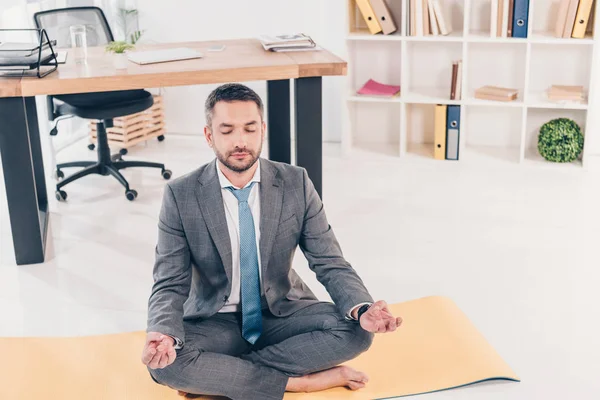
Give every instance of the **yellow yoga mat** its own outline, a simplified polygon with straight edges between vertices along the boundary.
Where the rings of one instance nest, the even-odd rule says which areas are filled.
[[[367,352],[344,364],[367,373],[370,379],[366,387],[357,391],[340,388],[314,393],[286,393],[285,400],[384,399],[448,389],[492,379],[520,380],[450,298],[431,296],[389,306],[393,314],[403,318],[403,325],[393,333],[377,334],[372,346]],[[110,400],[129,399],[160,400],[181,399],[173,389],[154,383],[140,359],[145,339],[145,331],[96,336],[60,338],[0,338],[0,353],[5,361],[0,364],[0,399],[21,400],[62,399]]]

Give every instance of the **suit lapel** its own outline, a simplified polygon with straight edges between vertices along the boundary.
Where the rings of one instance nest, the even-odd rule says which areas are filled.
[[[232,262],[231,241],[229,235],[220,184],[217,174],[215,162],[211,162],[205,169],[199,178],[199,184],[196,188],[196,198],[210,234],[221,258],[229,282],[232,282]]]
[[[267,276],[265,272],[269,261],[275,236],[280,219],[282,210],[283,190],[283,182],[279,177],[277,171],[270,161],[260,158],[261,164],[260,205],[260,248],[261,264],[263,276]]]

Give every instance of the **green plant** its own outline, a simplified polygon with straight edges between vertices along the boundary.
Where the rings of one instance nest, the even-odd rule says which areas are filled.
[[[141,31],[137,30],[139,31],[134,31],[130,36],[130,43],[135,44],[136,44],[142,35],[144,31]]]
[[[106,51],[115,53],[120,54],[124,53],[127,50],[133,49],[135,46],[124,41],[113,41],[108,44],[105,48]]]
[[[576,160],[583,150],[584,137],[578,124],[572,120],[567,118],[557,118],[547,122],[540,127],[538,139],[538,150],[541,156],[549,161],[556,162],[570,162]]]
[[[119,8],[118,11],[117,23],[123,32],[124,38],[125,40],[129,40],[131,44],[135,44],[140,38],[144,32],[144,30],[138,30],[138,17],[139,13],[137,9],[133,9]]]

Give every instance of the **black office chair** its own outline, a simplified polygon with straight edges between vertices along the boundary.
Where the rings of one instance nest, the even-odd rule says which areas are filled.
[[[141,167],[160,168],[164,179],[170,179],[172,174],[163,164],[138,161],[122,161],[121,154],[111,155],[105,128],[113,127],[113,118],[120,117],[144,111],[153,105],[152,93],[142,89],[138,90],[129,90],[48,96],[47,101],[49,120],[55,122],[50,135],[57,135],[57,125],[60,120],[74,116],[97,120],[97,146],[98,162],[80,161],[58,164],[56,174],[58,178],[64,178],[63,168],[84,167],[84,169],[60,181],[56,187],[56,199],[64,202],[68,196],[62,187],[78,179],[91,174],[112,175],[125,187],[125,194],[128,200],[134,201],[138,192],[130,188],[128,182],[118,170],[130,167]],[[70,25],[86,25],[87,46],[96,46],[106,44],[114,40],[113,36],[105,16],[99,7],[71,7],[38,12],[34,14],[35,25],[46,30],[50,39],[57,41],[57,47],[70,47]]]

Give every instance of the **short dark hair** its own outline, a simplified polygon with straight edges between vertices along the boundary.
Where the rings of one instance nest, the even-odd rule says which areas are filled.
[[[219,86],[210,93],[205,103],[205,112],[206,122],[208,126],[211,126],[214,108],[217,102],[222,101],[226,102],[239,101],[252,101],[257,104],[262,120],[264,112],[264,108],[263,103],[259,95],[252,89],[242,84],[234,83],[228,83]]]

